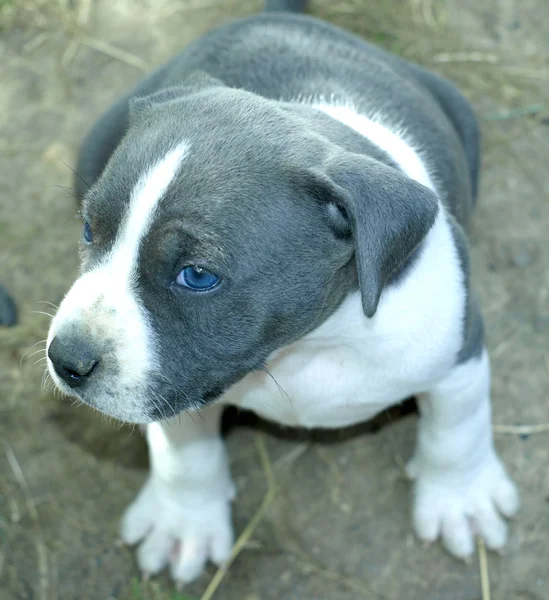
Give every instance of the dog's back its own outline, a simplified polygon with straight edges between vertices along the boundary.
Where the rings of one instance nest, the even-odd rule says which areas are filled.
[[[441,197],[461,225],[467,226],[478,185],[479,159],[479,134],[473,111],[458,90],[449,82],[378,48],[336,27],[313,18],[289,13],[282,9],[301,9],[305,2],[269,2],[270,11],[234,22],[209,32],[150,75],[112,107],[94,127],[83,145],[77,170],[86,184],[79,179],[75,182],[78,197],[82,197],[86,190],[99,176],[108,158],[127,129],[129,102],[132,97],[148,95],[160,89],[179,85],[194,72],[203,71],[231,87],[245,89],[267,98],[279,100],[337,104],[380,123],[404,137],[422,158],[438,188]]]

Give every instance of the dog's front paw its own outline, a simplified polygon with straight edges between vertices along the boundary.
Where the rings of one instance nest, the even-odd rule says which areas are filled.
[[[173,489],[151,478],[145,485],[135,500],[128,508],[122,520],[120,533],[123,542],[132,545],[139,543],[137,554],[138,565],[145,576],[154,575],[169,565],[172,577],[180,586],[197,578],[202,572],[209,558],[219,566],[229,557],[233,543],[233,535],[230,504],[234,496],[234,488],[228,489],[227,493],[212,497],[197,498],[195,491],[191,503],[183,490]]]
[[[448,551],[456,557],[467,560],[474,553],[474,535],[480,535],[490,549],[501,550],[507,541],[508,529],[502,516],[511,517],[516,513],[519,507],[519,498],[517,490],[498,458],[493,454],[482,466],[473,472],[466,470],[434,468],[419,457],[414,458],[407,466],[407,474],[415,480],[415,493],[413,509],[413,520],[414,528],[419,538],[429,543],[440,537]]]

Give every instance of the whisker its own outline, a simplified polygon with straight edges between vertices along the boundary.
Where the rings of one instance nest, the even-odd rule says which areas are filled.
[[[166,403],[165,400],[161,395],[156,392],[152,391],[151,393],[153,394],[154,398],[158,400],[163,400],[167,405],[167,401]]]
[[[106,416],[113,425],[115,424],[116,426],[116,430],[119,431],[124,428],[129,428],[130,432],[130,436],[134,432],[136,425],[135,423],[127,422],[116,419],[107,415]]]
[[[36,355],[42,352],[46,353],[46,348],[41,349],[37,350],[28,356],[26,357],[26,361],[27,360]]]
[[[261,370],[265,372],[273,381],[276,385],[278,389],[282,396],[286,395],[286,397],[293,406],[293,401],[289,395],[279,383],[273,375],[266,367],[262,367]]]
[[[43,311],[29,311],[30,313],[35,314],[40,314],[45,315],[53,319],[54,317],[55,316],[51,314]]]
[[[48,373],[47,367],[44,371],[42,378],[41,385],[41,392],[43,395],[45,391],[45,387]]]
[[[151,401],[153,405],[159,413],[162,420],[165,418],[162,409],[162,407],[156,403],[154,396],[151,399]]]
[[[45,393],[47,389],[51,390],[55,397],[57,390],[57,388],[47,368],[46,368],[44,372],[43,382],[42,389],[42,393]]]
[[[155,376],[166,381],[170,386],[174,395],[177,401],[180,397],[186,398],[186,395],[178,392],[174,384],[165,374],[157,372]],[[160,398],[169,408],[174,417],[180,417],[180,413],[176,412],[174,407],[161,395],[155,392],[156,396]]]
[[[22,363],[25,359],[26,359],[29,352],[39,344],[42,343],[47,343],[47,341],[45,338],[44,340],[40,340],[34,344],[29,348],[28,348],[22,356],[20,360],[19,368],[20,367],[21,369]]]
[[[177,393],[175,385],[173,383],[165,374],[161,373],[156,373],[156,375],[164,379],[171,387],[174,394],[177,395]]]
[[[72,192],[70,188],[56,184],[53,187],[59,188],[66,192],[69,196],[73,198],[78,200],[78,197]]]
[[[165,413],[161,404],[157,403],[155,403],[155,405],[157,408],[159,412],[161,419],[162,420],[166,420],[167,418]]]
[[[41,362],[47,359],[47,357],[45,356],[40,358],[32,365],[35,366]]]
[[[67,164],[62,160],[60,161],[75,174],[89,189],[90,185],[75,169],[74,169]]]
[[[59,309],[59,306],[51,302],[47,301],[39,301],[38,303],[42,304],[47,304],[51,306],[57,310]]]
[[[58,393],[57,388],[53,380],[49,380],[48,389],[56,398]]]
[[[177,414],[175,411],[174,407],[169,403],[167,399],[162,396],[161,394],[157,394],[157,395],[159,398],[161,400],[166,404],[171,411],[174,417],[178,415]]]

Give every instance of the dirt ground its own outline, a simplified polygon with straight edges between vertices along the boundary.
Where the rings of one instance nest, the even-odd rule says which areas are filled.
[[[81,231],[70,187],[76,147],[93,120],[145,71],[217,23],[259,10],[259,2],[230,0],[2,0],[0,8],[0,280],[17,297],[21,324],[0,334],[0,599],[181,600],[200,599],[215,571],[211,566],[203,577],[178,596],[166,575],[142,584],[131,550],[115,546],[119,517],[145,479],[147,458],[141,433],[110,423],[88,410],[40,391],[44,364],[38,343],[23,362],[23,354],[45,337],[49,320],[51,306],[40,301],[58,303],[77,273],[76,243]],[[472,234],[474,277],[483,304],[493,365],[494,418],[497,447],[521,489],[523,503],[504,556],[488,554],[487,570],[493,600],[549,600],[549,199],[549,23],[546,0],[344,0],[313,0],[310,11],[445,74],[457,82],[476,107],[484,127],[484,166],[481,196]],[[469,566],[450,558],[437,544],[425,550],[412,535],[409,516],[410,490],[401,467],[412,451],[417,416],[382,415],[375,424],[326,439],[318,435],[284,435],[250,422],[233,428],[227,436],[233,471],[240,493],[233,512],[238,535],[251,525],[269,486],[260,448],[267,449],[276,488],[269,493],[264,516],[213,596],[225,600],[349,600],[359,598],[401,600],[487,600],[477,557]],[[501,426],[532,425],[524,430]]]

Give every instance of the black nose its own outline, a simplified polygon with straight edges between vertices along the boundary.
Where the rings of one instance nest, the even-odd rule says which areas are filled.
[[[56,336],[53,339],[48,348],[48,356],[51,361],[58,376],[72,388],[78,387],[84,384],[90,377],[95,370],[100,360],[99,354],[90,342],[83,338],[60,338]]]

